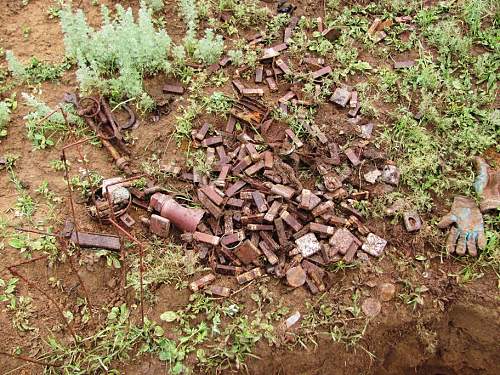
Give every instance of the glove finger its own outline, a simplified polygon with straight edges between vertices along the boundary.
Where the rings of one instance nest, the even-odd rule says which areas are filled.
[[[484,230],[480,230],[477,235],[477,247],[481,250],[483,250],[486,246],[487,242]]]
[[[451,227],[449,233],[446,246],[447,254],[453,254],[455,251],[455,247],[459,233],[456,227]]]
[[[439,228],[443,229],[447,227],[456,222],[457,219],[456,216],[450,213],[446,215],[445,215],[437,225]]]
[[[466,252],[466,241],[467,241],[465,232],[464,234],[463,232],[462,234],[460,234],[458,239],[456,249],[456,253],[459,255],[464,255]]]
[[[467,239],[467,245],[466,243],[468,254],[475,257],[476,256],[477,256],[476,240],[476,236],[472,235],[470,235]]]

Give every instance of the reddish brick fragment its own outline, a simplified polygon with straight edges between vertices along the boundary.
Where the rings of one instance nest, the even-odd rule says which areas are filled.
[[[248,224],[246,228],[247,230],[252,231],[270,231],[274,230],[274,226],[273,225],[259,224]]]
[[[216,264],[215,268],[215,272],[220,274],[229,275],[235,276],[242,273],[243,272],[243,268],[242,267],[238,267],[231,265]]]
[[[358,156],[353,149],[349,148],[344,151],[345,154],[353,165],[354,167],[358,166],[361,162]]]
[[[248,167],[252,164],[252,160],[250,156],[246,156],[235,165],[232,170],[232,173],[236,175],[242,172],[244,169]]]
[[[200,129],[198,131],[195,136],[196,139],[200,141],[202,141],[205,137],[209,129],[209,125],[210,126],[208,123],[204,123]]]
[[[242,94],[242,92],[245,88],[245,87],[241,82],[237,80],[233,80],[232,83],[234,87],[235,87],[238,92],[238,93]]]
[[[274,221],[275,218],[279,211],[280,206],[281,208],[281,203],[278,201],[274,201],[266,214],[265,213],[264,219],[265,221],[270,222]]]
[[[245,170],[245,174],[249,176],[251,176],[259,171],[264,168],[264,161],[259,161],[251,166]]]
[[[201,144],[205,147],[221,144],[223,141],[223,140],[222,136],[212,136],[214,137],[210,137],[203,140]]]
[[[206,233],[196,231],[196,232],[193,233],[193,239],[197,241],[205,243],[216,246],[218,245],[220,241],[220,237],[211,235]]]
[[[296,218],[287,211],[286,210],[282,212],[280,216],[292,229],[297,232],[298,231],[302,228],[302,224],[299,223]]]
[[[269,262],[270,264],[274,265],[278,263],[278,257],[274,253],[268,246],[266,242],[262,241],[259,244],[259,246],[262,251],[262,252]]]
[[[245,88],[240,91],[242,95],[251,96],[263,96],[264,94],[264,90],[260,88]]]
[[[324,225],[319,223],[311,222],[309,225],[309,227],[311,231],[328,235],[333,235],[335,228],[330,226]]]
[[[250,143],[246,143],[245,146],[251,158],[254,162],[260,159],[260,155],[258,151],[256,149],[254,144]]]
[[[262,270],[259,268],[255,268],[251,270],[242,274],[237,275],[236,277],[239,284],[243,284],[249,282],[262,276]]]
[[[162,89],[164,93],[167,93],[180,95],[184,94],[184,89],[183,87],[179,85],[175,85],[167,84],[168,85],[164,85],[163,89]]]
[[[252,197],[257,208],[259,212],[266,212],[268,209],[267,203],[266,203],[264,194],[263,194],[259,191],[256,191],[252,192]]]
[[[296,96],[295,92],[291,91],[288,91],[284,96],[278,99],[278,102],[283,103],[287,102]]]
[[[208,291],[212,294],[216,296],[224,297],[228,298],[231,294],[231,289],[223,286],[214,285],[210,285],[212,286],[209,286]]]
[[[285,246],[288,242],[288,237],[285,231],[283,220],[280,216],[274,220],[274,224],[277,232],[278,238],[278,240],[281,246]]]
[[[325,67],[324,67],[312,73],[312,77],[313,79],[317,79],[332,72],[332,68],[329,66]]]
[[[234,198],[231,198],[227,200],[226,204],[231,206],[241,208],[243,206],[244,202],[243,200]]]
[[[151,232],[163,238],[167,238],[169,236],[170,226],[170,221],[167,219],[161,216],[154,214],[153,214],[150,219],[149,223]]]
[[[225,131],[228,133],[233,133],[235,126],[236,122],[236,118],[230,115],[227,122]]]
[[[244,240],[245,239],[245,235],[244,231],[237,231],[239,232],[232,233],[225,235],[221,238],[221,244],[226,247],[233,244],[238,243]]]
[[[262,65],[259,65],[256,69],[255,82],[258,83],[262,83],[263,79],[263,75],[264,69]]]
[[[190,283],[190,289],[194,292],[204,288],[215,280],[215,275],[211,274],[208,274],[197,280]]]
[[[284,72],[282,73],[288,74],[292,74],[292,72],[288,66],[283,60],[279,59],[276,60],[276,65]]]
[[[334,203],[332,201],[328,201],[323,203],[322,203],[315,208],[312,212],[313,216],[316,217],[321,215],[332,209],[334,207]]]
[[[267,77],[266,79],[266,83],[267,83],[270,90],[270,91],[274,92],[278,90],[277,84],[276,83],[273,77]]]
[[[250,240],[246,240],[239,246],[233,251],[234,255],[245,265],[251,264],[252,262],[256,261],[259,256],[260,252],[256,247]]]
[[[271,193],[281,196],[287,199],[291,199],[295,193],[294,189],[284,185],[278,184],[273,184],[271,188]]]
[[[394,69],[403,69],[412,67],[415,65],[415,61],[413,60],[406,60],[404,61],[395,61],[394,64]]]

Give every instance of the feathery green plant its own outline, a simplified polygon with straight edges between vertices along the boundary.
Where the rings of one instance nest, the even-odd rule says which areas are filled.
[[[143,86],[143,77],[147,74],[162,72],[168,73],[171,69],[171,65],[167,59],[171,45],[171,39],[163,29],[156,30],[153,23],[151,10],[143,6],[139,9],[137,22],[135,22],[131,7],[126,10],[120,5],[116,5],[116,18],[111,18],[110,11],[106,6],[102,6],[103,26],[96,31],[88,25],[84,14],[80,9],[74,13],[67,6],[61,13],[61,21],[67,57],[77,61],[78,65],[77,78],[80,83],[80,87],[83,92],[89,92],[96,89],[105,95],[109,95],[116,100],[121,100],[125,98],[136,98],[139,109],[151,102],[151,98],[145,93]]]
[[[10,116],[11,110],[9,104],[5,101],[1,101],[0,104],[0,138],[6,137],[7,135],[7,126],[10,120]]]
[[[194,57],[198,60],[202,61],[206,64],[212,64],[218,61],[222,54],[224,49],[224,44],[223,39],[221,35],[216,35],[212,29],[206,29],[204,38],[199,40],[195,51],[194,52]]]

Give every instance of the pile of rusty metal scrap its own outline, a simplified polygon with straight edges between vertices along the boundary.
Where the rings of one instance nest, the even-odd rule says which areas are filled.
[[[336,164],[342,164],[338,148],[327,140],[329,145],[310,167],[316,167],[323,177],[323,182],[310,189],[304,188],[296,174],[296,162],[302,162],[300,155],[296,150],[283,156],[280,147],[271,148],[258,132],[247,132],[247,128],[265,131],[277,124],[267,117],[268,111],[264,105],[251,97],[242,96],[232,111],[224,131],[217,131],[206,124],[192,134],[195,146],[205,148],[207,162],[213,173],[201,175],[195,171],[180,174],[180,169],[164,168],[195,184],[197,200],[204,210],[182,207],[171,197],[162,193],[152,194],[150,205],[157,213],[144,221],[154,233],[166,238],[171,223],[184,232],[182,239],[196,250],[200,258],[206,260],[215,273],[234,276],[242,284],[267,274],[283,279],[293,288],[306,284],[313,294],[325,289],[325,266],[340,260],[351,262],[355,257],[380,256],[387,242],[371,232],[363,223],[362,215],[348,203],[349,193],[343,183],[346,178],[320,162],[331,157],[332,147],[336,154]],[[231,290],[218,286],[209,286],[216,278],[211,274],[193,283],[190,288],[197,290],[207,287],[213,294],[227,296]],[[290,142],[299,150],[305,147],[291,129],[283,129],[284,140],[280,143]],[[347,149],[343,152],[353,165],[354,151]],[[236,121],[242,125],[242,131],[236,132]]]
[[[231,289],[213,284],[216,274],[233,275],[241,285],[267,274],[284,280],[286,284],[294,288],[306,285],[313,294],[325,290],[328,284],[326,266],[338,261],[351,262],[357,257],[367,260],[369,256],[379,257],[388,242],[372,232],[364,223],[363,215],[353,206],[355,201],[368,198],[370,192],[353,189],[349,179],[355,175],[360,175],[364,148],[369,142],[373,128],[372,122],[360,126],[360,104],[356,90],[346,85],[338,86],[329,100],[343,109],[348,107],[348,116],[357,128],[358,140],[341,147],[315,125],[302,124],[315,142],[304,144],[290,127],[271,119],[269,107],[259,100],[267,90],[261,87],[249,87],[237,78],[232,83],[239,97],[232,108],[224,131],[206,123],[192,133],[194,147],[205,148],[207,165],[212,171],[207,175],[195,170],[182,173],[178,166],[164,166],[163,170],[192,183],[196,192],[196,200],[204,210],[182,207],[170,196],[158,192],[150,198],[150,206],[156,213],[143,221],[155,233],[163,237],[168,236],[171,224],[184,232],[181,237],[186,245],[196,251],[201,259],[207,261],[213,272],[192,283],[190,288],[194,291],[204,289],[217,296],[229,296]],[[264,50],[260,65],[256,67],[254,82],[258,85],[265,84],[270,92],[278,91],[279,76],[294,75],[281,53],[287,49],[287,44],[299,19],[293,16],[284,33],[284,42]],[[375,169],[364,173],[365,180],[371,184],[378,182],[395,186],[399,181],[399,169],[387,162],[381,170]],[[305,57],[302,62],[309,68],[317,90],[321,90],[322,80],[333,70],[322,59]],[[291,89],[278,99],[277,108],[286,113],[289,105],[308,106],[313,104],[300,99],[300,90]],[[301,182],[298,176],[299,166],[313,173],[314,180]],[[226,57],[208,71],[216,71],[231,61]],[[323,30],[326,38],[338,38],[338,30]],[[258,34],[249,43],[259,43],[262,39]]]

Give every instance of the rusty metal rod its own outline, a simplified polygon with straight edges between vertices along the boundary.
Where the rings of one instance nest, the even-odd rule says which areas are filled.
[[[75,206],[72,193],[69,176],[69,168],[67,164],[66,151],[68,149],[82,144],[90,141],[96,137],[90,137],[72,143],[63,147],[62,150],[61,158],[63,162],[65,170],[65,175],[70,203],[71,210],[77,243],[78,248],[80,253],[81,253],[80,241],[79,236],[79,231],[77,223],[76,216]],[[84,283],[83,280],[77,271],[72,259],[66,247],[67,246],[62,246],[63,250],[69,259],[72,270],[76,275],[82,288],[84,291],[87,301],[89,309],[90,316],[93,320],[93,305],[91,301],[89,292]],[[87,176],[89,171],[87,169]]]
[[[144,326],[144,308],[143,275],[143,271],[144,265],[143,261],[144,249],[144,245],[135,237],[129,233],[118,224],[112,219],[108,220],[121,232],[128,238],[139,246],[140,252],[140,264],[139,268],[140,276],[140,289],[141,309],[141,313],[142,323]]]
[[[61,365],[59,364],[55,364],[42,361],[41,360],[35,359],[20,355],[14,355],[6,352],[0,351],[0,355],[8,356],[9,357],[23,361],[32,363],[44,366],[51,367],[61,367]]]
[[[13,267],[9,266],[7,268],[11,274],[20,278],[30,286],[30,287],[35,289],[41,293],[54,304],[61,318],[64,322],[71,334],[76,344],[78,344],[78,340],[76,335],[73,329],[69,323],[66,319],[61,308],[57,302],[47,293],[40,288],[19,272]]]

